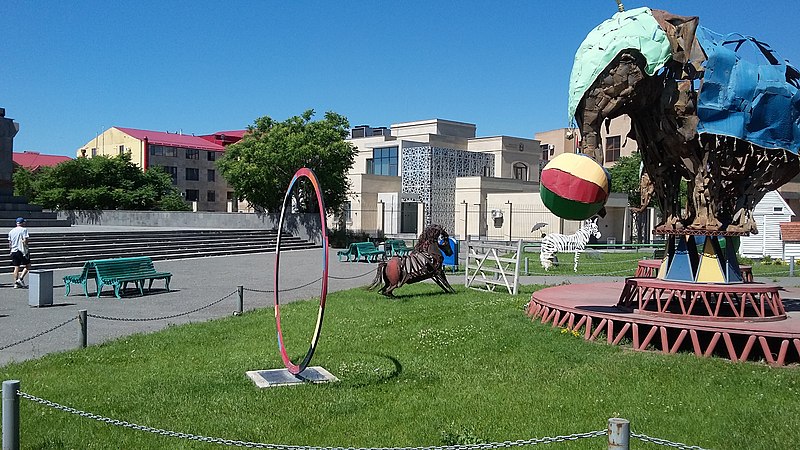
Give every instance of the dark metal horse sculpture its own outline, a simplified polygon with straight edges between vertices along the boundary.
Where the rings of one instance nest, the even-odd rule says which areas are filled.
[[[379,263],[375,279],[369,289],[371,290],[383,283],[383,287],[379,291],[383,296],[394,297],[392,291],[406,284],[411,284],[427,279],[431,279],[447,293],[455,293],[454,289],[449,284],[443,270],[443,257],[440,250],[447,256],[451,256],[453,251],[450,245],[448,233],[439,225],[431,225],[423,231],[413,251],[407,255],[394,257],[387,261]]]

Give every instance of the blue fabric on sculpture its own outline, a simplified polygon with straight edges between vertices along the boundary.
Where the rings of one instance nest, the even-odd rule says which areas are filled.
[[[699,26],[696,36],[707,57],[703,81],[698,100],[697,113],[699,118],[698,131],[702,133],[710,133],[735,137],[766,148],[781,148],[797,154],[800,148],[800,72],[781,58],[766,44],[738,34],[721,35]],[[757,63],[743,59],[732,49],[722,44],[752,45],[763,58],[763,62]]]

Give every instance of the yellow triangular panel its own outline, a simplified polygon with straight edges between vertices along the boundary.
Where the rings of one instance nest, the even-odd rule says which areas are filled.
[[[658,273],[657,277],[660,279],[664,279],[667,273],[668,263],[668,255],[665,255],[665,256],[662,260]]]
[[[712,283],[724,283],[726,280],[722,266],[712,244],[710,237],[706,237],[703,252],[701,256],[696,279],[697,282]]]

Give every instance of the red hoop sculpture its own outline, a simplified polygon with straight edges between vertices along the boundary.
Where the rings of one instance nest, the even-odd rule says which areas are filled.
[[[275,256],[274,297],[274,304],[278,343],[282,359],[287,370],[293,375],[297,375],[306,369],[315,351],[322,327],[323,318],[327,293],[328,277],[328,240],[326,228],[325,208],[319,183],[315,174],[311,169],[301,168],[296,172],[287,189],[283,204],[279,222]],[[320,212],[320,224],[322,239],[323,256],[322,283],[319,309],[314,333],[308,351],[300,364],[294,364],[288,356],[282,334],[279,304],[279,276],[281,243],[286,207],[290,200],[290,195],[295,184],[302,177],[306,178],[313,184]]]

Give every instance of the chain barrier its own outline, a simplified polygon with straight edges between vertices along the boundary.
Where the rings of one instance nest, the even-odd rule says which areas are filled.
[[[676,448],[688,450],[707,450],[703,448],[698,446],[697,446],[674,442],[665,439],[655,438],[642,434],[631,432],[630,435],[631,437],[636,438],[644,442],[654,443],[653,444],[666,446]]]
[[[285,289],[281,289],[280,292],[287,292],[300,289],[306,287],[322,280],[322,277],[317,278],[317,279],[300,286]],[[273,293],[275,290],[262,290],[250,288],[243,287],[243,290],[246,291],[260,293]]]
[[[370,275],[375,273],[375,269],[373,269],[369,271],[359,275],[351,276],[347,277],[343,277],[329,276],[329,278],[333,279],[342,280],[346,280],[360,278],[365,276]]]
[[[185,312],[171,315],[149,318],[122,318],[91,314],[87,314],[87,317],[106,320],[117,321],[138,322],[162,320],[175,318],[191,314],[202,310],[208,308],[221,302],[235,294],[238,293],[238,289],[221,298],[213,302],[195,309]]]
[[[374,269],[359,275],[344,277],[329,276],[330,279],[343,280],[347,280],[360,278],[374,273]],[[284,289],[279,290],[282,292],[286,292],[303,288],[322,280],[322,277],[321,277],[313,281],[297,287]],[[261,293],[273,293],[275,290],[262,290],[250,288],[243,288],[243,290],[252,292]]]
[[[4,350],[9,348],[23,343],[34,339],[51,332],[69,323],[78,319],[77,315],[76,317],[69,319],[64,322],[49,329],[32,336],[1,347],[0,346],[0,351]]]
[[[561,436],[526,439],[480,444],[412,447],[329,447],[260,443],[206,436],[161,429],[106,417],[59,404],[21,391],[16,391],[20,397],[58,410],[112,425],[147,432],[158,435],[231,446],[254,448],[263,448],[277,450],[487,450],[497,448],[520,447],[541,444],[574,441],[581,439],[607,436],[607,430],[601,430]]]

